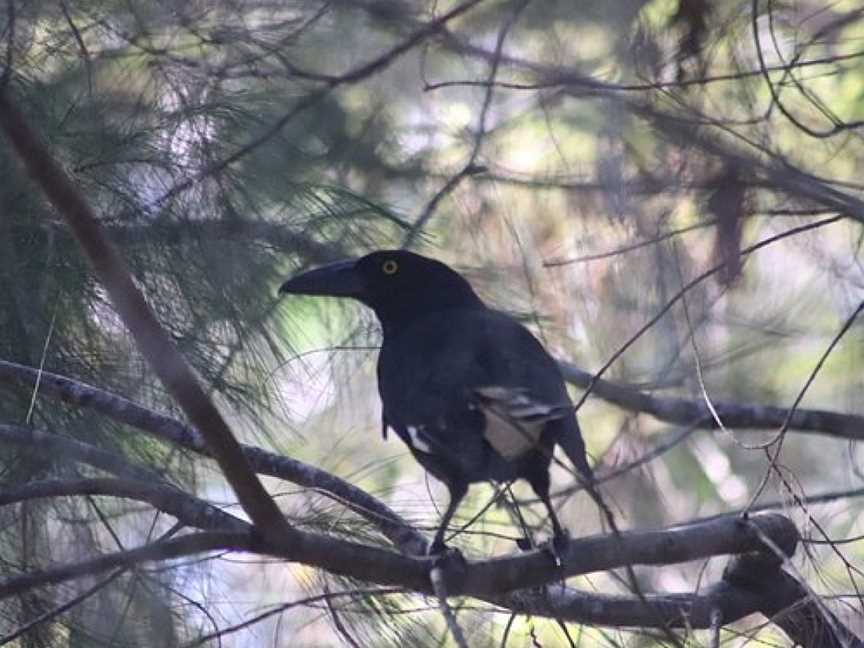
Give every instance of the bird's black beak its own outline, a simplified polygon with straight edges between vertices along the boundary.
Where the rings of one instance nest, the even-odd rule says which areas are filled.
[[[279,295],[288,294],[343,297],[351,297],[360,299],[364,296],[366,289],[365,282],[356,268],[356,258],[329,264],[296,276],[283,283],[279,290]]]

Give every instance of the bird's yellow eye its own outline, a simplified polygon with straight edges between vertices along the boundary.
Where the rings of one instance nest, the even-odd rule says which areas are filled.
[[[383,262],[382,266],[382,270],[384,274],[389,275],[395,274],[398,270],[398,263],[394,260],[391,259]]]

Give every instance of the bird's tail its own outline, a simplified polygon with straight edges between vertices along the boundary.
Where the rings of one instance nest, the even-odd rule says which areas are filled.
[[[558,444],[561,448],[581,478],[585,480],[585,485],[592,484],[594,480],[594,476],[593,471],[587,460],[586,449],[578,424],[574,416],[562,420],[563,426],[560,434],[558,438]]]

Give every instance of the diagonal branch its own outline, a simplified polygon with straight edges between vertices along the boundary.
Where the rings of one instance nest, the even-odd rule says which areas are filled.
[[[840,620],[816,601],[809,590],[793,576],[777,567],[777,562],[761,554],[745,554],[730,561],[724,573],[724,581],[734,586],[741,592],[746,592],[757,600],[757,610],[777,625],[798,645],[825,648],[864,648],[864,642],[845,627]]]
[[[155,315],[134,283],[124,262],[106,238],[90,205],[26,122],[24,116],[3,91],[0,95],[0,125],[21,161],[49,200],[70,225],[76,238],[108,293],[114,306],[135,340],[138,347],[169,392],[202,433],[224,476],[236,493],[239,501],[259,532],[272,541],[293,541],[292,529],[249,465],[228,425],[201,387],[191,369],[156,319]]]
[[[0,582],[0,600],[26,592],[35,588],[64,582],[81,577],[93,575],[119,567],[130,567],[149,561],[164,561],[179,557],[219,550],[238,550],[251,549],[252,544],[248,533],[216,532],[202,532],[148,545],[131,550],[106,554],[98,557],[76,563],[67,564],[49,569],[33,571]]]

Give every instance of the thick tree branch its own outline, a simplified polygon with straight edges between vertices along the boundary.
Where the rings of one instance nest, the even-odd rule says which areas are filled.
[[[133,464],[120,455],[74,439],[36,428],[0,423],[0,443],[17,445],[28,448],[33,452],[44,455],[48,458],[78,461],[115,475],[155,484],[164,483],[163,478],[157,473],[146,468]]]
[[[644,594],[644,601],[636,597],[595,594],[569,588],[550,588],[541,594],[530,590],[517,592],[491,601],[518,613],[559,618],[563,620],[594,625],[625,626],[648,628],[662,626],[673,628],[709,629],[712,623],[712,613],[716,610],[720,611],[723,623],[728,624],[761,610],[763,602],[759,596],[721,582],[705,588],[697,593],[655,594]]]
[[[30,389],[39,381],[40,394],[92,409],[161,439],[199,453],[208,454],[204,441],[195,429],[173,418],[153,411],[118,395],[63,376],[0,360],[0,381]],[[253,469],[260,473],[286,480],[301,486],[318,489],[334,497],[377,526],[383,534],[405,553],[422,556],[426,545],[426,539],[405,520],[379,500],[357,487],[327,472],[310,465],[248,445],[241,445],[242,449]],[[709,429],[716,429],[716,423],[703,401],[655,397],[635,389],[602,379],[595,382],[594,394],[627,410],[647,413],[665,421],[683,425],[695,425]],[[864,417],[820,410],[798,409],[792,417],[792,426],[802,431],[853,439],[864,438]],[[779,427],[788,415],[788,409],[767,406],[744,406],[731,403],[715,402],[715,407],[726,425],[742,429],[763,429]],[[591,383],[592,375],[563,360],[560,365],[566,380],[579,387],[585,388]]]
[[[732,516],[657,530],[621,532],[620,541],[614,536],[593,536],[572,540],[562,558],[563,565],[557,577],[572,576],[617,568],[629,565],[663,565],[701,559],[711,556],[749,552],[746,547],[755,545],[755,550],[765,550],[764,544],[759,538],[759,532],[764,533],[788,555],[793,553],[799,539],[797,529],[789,519],[775,512],[750,517],[749,522]],[[521,556],[496,558],[473,564],[466,579],[465,590],[474,593],[499,593],[514,589],[513,583],[519,583],[518,588],[535,586],[554,581],[556,573],[547,554],[541,551]],[[531,563],[522,562],[529,556]]]
[[[710,589],[700,596],[686,595],[648,596],[649,609],[638,598],[600,596],[553,588],[544,593],[516,591],[546,585],[564,577],[639,564],[659,565],[725,554],[768,550],[758,536],[762,534],[785,551],[793,552],[799,535],[793,524],[783,516],[772,514],[753,516],[748,523],[732,517],[694,525],[686,525],[655,531],[625,532],[618,536],[597,536],[573,540],[563,560],[563,568],[558,571],[544,551],[474,562],[448,575],[448,594],[474,596],[522,612],[571,620],[627,626],[643,622],[647,625],[681,625],[691,618],[702,621],[712,604],[722,604],[726,623],[753,612],[765,604],[754,595],[728,593],[724,588]],[[432,595],[428,560],[408,557],[355,543],[297,530],[301,542],[274,547],[248,533],[208,532],[190,535],[129,551],[108,554],[83,562],[29,574],[0,583],[0,599],[26,590],[119,567],[218,550],[248,552],[271,555],[379,585],[393,585]]]
[[[761,613],[784,630],[795,644],[812,648],[862,648],[864,643],[822,606],[813,601],[807,589],[791,575],[780,568],[782,562],[772,554],[756,552],[734,557],[727,566],[722,580],[696,593],[664,594],[647,594],[644,601],[631,597],[588,593],[568,588],[549,588],[541,593],[535,590],[521,591],[488,600],[515,612],[595,625],[626,626],[649,628],[662,625],[668,628],[711,629],[716,623],[727,625],[756,612]]]
[[[24,166],[54,206],[70,225],[78,241],[108,293],[115,308],[134,338],[139,348],[166,388],[201,432],[227,480],[259,533],[272,541],[293,541],[291,528],[250,467],[228,425],[201,387],[189,366],[179,353],[171,339],[160,326],[154,314],[135,285],[124,262],[106,238],[90,205],[29,126],[23,114],[9,99],[5,92],[0,92],[0,125]]]
[[[94,410],[110,417],[114,420],[144,431],[157,438],[204,455],[210,456],[204,440],[196,429],[168,416],[160,414],[118,395],[60,375],[38,370],[0,359],[0,381],[31,390],[38,384],[40,394]],[[256,472],[283,479],[305,487],[318,489],[346,505],[371,522],[404,553],[415,555],[425,555],[426,539],[405,520],[379,500],[357,487],[327,472],[305,463],[251,446],[240,445],[248,462]]]
[[[769,616],[797,642],[810,646],[859,648],[863,643],[834,618],[828,623],[819,607],[808,601],[806,589],[779,568],[783,562],[760,546],[753,547],[761,552],[733,559],[721,582],[704,588],[701,592],[635,597],[602,595],[565,588],[523,589],[506,594],[491,592],[483,573],[492,561],[468,564],[455,594],[474,596],[516,612],[580,623],[625,627],[710,628],[717,620],[726,625],[758,611]],[[343,541],[323,538],[320,546],[308,541],[290,549],[271,547],[247,533],[205,532],[168,540],[132,550],[108,554],[83,562],[19,576],[0,583],[0,598],[20,594],[31,589],[113,569],[215,551],[238,551],[271,555],[322,567],[367,581],[398,586],[426,594],[432,594],[426,561],[408,558]],[[574,547],[572,552],[583,554],[604,544],[611,547],[614,554],[621,550],[621,560],[636,563],[647,558],[650,565],[664,553],[671,563],[681,557],[680,541],[702,542],[692,535],[746,529],[749,524],[727,517],[725,530],[717,525],[678,528],[645,533],[625,533],[620,539],[610,536],[585,539],[590,544]],[[784,530],[771,541],[780,539],[782,547],[794,546],[795,528],[782,516],[757,516],[751,519],[761,532]],[[653,557],[638,548],[643,544],[653,545],[659,553]],[[522,556],[513,559],[527,565],[538,556]],[[604,568],[603,564],[585,564],[586,572]],[[354,553],[354,561],[344,562],[342,552]],[[526,565],[522,573],[530,574]]]
[[[170,485],[112,478],[89,478],[70,480],[47,480],[32,482],[0,490],[0,506],[40,498],[100,495],[146,502],[157,509],[174,517],[183,524],[194,528],[242,533],[249,533],[252,527],[246,522],[206,502]]]
[[[792,522],[783,516],[771,513],[752,516],[748,522],[732,517],[658,530],[622,532],[620,536],[594,536],[572,540],[562,559],[562,567],[557,569],[545,551],[536,551],[468,563],[464,568],[448,574],[448,592],[451,596],[468,595],[482,598],[501,595],[509,591],[546,585],[566,577],[619,568],[628,565],[663,565],[715,556],[767,550],[761,537],[768,538],[784,551],[793,552],[798,540],[797,530]],[[222,540],[207,548],[195,548],[195,552],[220,549],[265,553],[326,570],[331,573],[382,585],[394,585],[431,594],[428,559],[407,557],[375,547],[296,529],[297,541],[290,546],[274,546],[249,534],[219,533]],[[95,559],[87,563],[101,565],[97,572],[124,564],[121,557],[103,562]],[[31,586],[73,578],[90,571],[82,568],[55,580],[41,581]],[[163,560],[176,554],[162,556],[157,553],[140,560]],[[0,593],[8,590],[0,585]]]
[[[740,592],[745,592],[753,596],[757,603],[757,609],[786,632],[796,645],[824,648],[864,648],[864,642],[847,629],[834,615],[814,600],[811,592],[794,577],[778,567],[778,561],[765,554],[754,553],[737,556],[731,560],[724,573],[724,581],[733,585]]]
[[[601,378],[594,381],[592,393],[606,401],[630,411],[650,414],[662,421],[711,429],[717,429],[717,423],[704,401],[657,397]],[[864,440],[864,416],[820,410],[799,408],[793,413],[788,428],[799,431],[853,440]],[[789,409],[759,405],[743,405],[728,402],[712,401],[713,406],[726,427],[740,429],[780,429],[789,415]],[[587,389],[592,383],[593,375],[565,361],[558,362],[566,381],[578,387]]]

